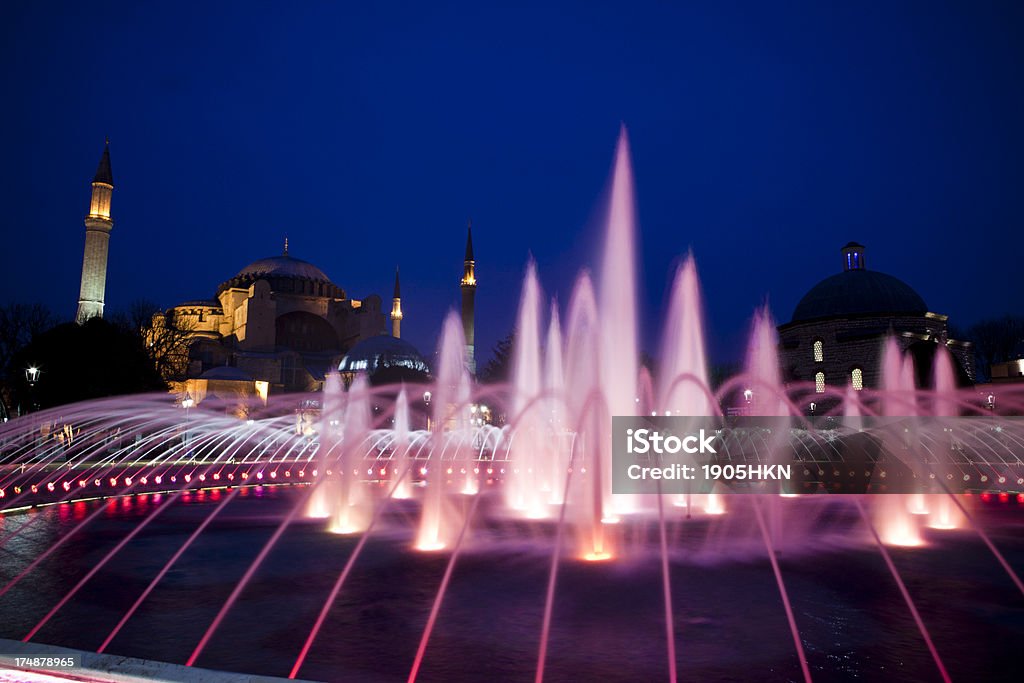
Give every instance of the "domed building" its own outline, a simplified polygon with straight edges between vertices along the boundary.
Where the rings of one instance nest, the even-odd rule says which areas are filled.
[[[843,271],[823,280],[810,289],[796,306],[791,321],[779,326],[781,364],[786,382],[813,382],[816,392],[823,393],[827,386],[843,388],[851,386],[856,390],[879,387],[881,383],[881,359],[884,340],[892,334],[904,350],[911,352],[920,370],[925,370],[923,360],[932,358],[938,345],[944,345],[958,362],[961,381],[973,382],[974,370],[973,350],[970,343],[949,339],[947,316],[932,312],[924,300],[912,287],[895,277],[866,269],[865,246],[851,242],[842,248]]]
[[[346,384],[350,384],[357,373],[366,373],[372,384],[392,383],[403,380],[407,382],[425,381],[429,378],[430,370],[428,363],[410,343],[394,336],[383,334],[362,340],[350,349],[339,363],[338,370]]]
[[[361,342],[386,333],[387,318],[380,296],[374,294],[354,300],[318,267],[289,254],[286,241],[283,255],[255,260],[217,287],[215,299],[184,302],[155,317],[153,338],[180,338],[177,375],[185,374],[189,381],[209,378],[211,369],[227,366],[236,369],[235,377],[245,377],[271,391],[303,391],[320,389],[327,372],[338,366],[339,359]],[[396,297],[395,305],[400,318],[400,305]]]

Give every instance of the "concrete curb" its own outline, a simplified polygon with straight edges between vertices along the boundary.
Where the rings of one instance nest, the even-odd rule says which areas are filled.
[[[14,658],[23,657],[62,657],[77,656],[82,664],[74,668],[56,668],[36,667],[19,669],[29,673],[39,673],[55,679],[71,681],[100,681],[114,683],[151,683],[155,681],[163,681],[169,683],[284,683],[290,679],[216,671],[168,663],[106,654],[101,654],[42,644],[0,639],[0,669],[19,671]],[[297,683],[313,683],[308,681]]]

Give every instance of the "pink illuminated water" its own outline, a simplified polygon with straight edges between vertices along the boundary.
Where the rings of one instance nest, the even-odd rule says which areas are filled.
[[[97,521],[135,504],[135,493],[160,493],[169,502],[231,491],[168,557],[99,647],[104,652],[154,591],[231,500],[240,500],[267,486],[293,486],[295,504],[255,546],[235,581],[211,601],[212,620],[197,631],[188,664],[200,663],[207,646],[230,636],[229,615],[259,589],[260,573],[296,526],[309,525],[322,535],[323,548],[345,547],[325,569],[333,582],[318,595],[315,609],[303,617],[290,675],[296,678],[362,566],[365,548],[392,543],[427,568],[429,613],[401,615],[417,624],[408,679],[427,678],[429,652],[444,626],[446,596],[458,583],[464,561],[479,564],[507,552],[523,565],[543,567],[541,586],[522,610],[536,616],[537,681],[543,680],[551,650],[566,647],[557,630],[571,609],[558,601],[576,576],[596,583],[656,559],[659,608],[649,613],[663,632],[667,679],[674,680],[687,656],[687,637],[701,625],[685,622],[691,587],[672,578],[681,566],[761,568],[770,583],[771,597],[788,628],[764,636],[784,640],[792,677],[812,678],[799,603],[802,580],[794,569],[830,553],[868,553],[883,565],[940,676],[949,676],[898,553],[935,553],[939,538],[968,533],[1024,594],[1014,563],[972,513],[974,501],[933,488],[928,493],[847,496],[754,494],[740,497],[721,487],[669,497],[612,494],[611,418],[650,413],[694,418],[732,411],[777,419],[762,451],[766,462],[781,458],[811,396],[835,416],[929,417],[934,423],[908,422],[906,436],[886,445],[910,466],[924,461],[923,448],[955,450],[957,441],[942,430],[955,415],[983,413],[971,391],[957,388],[952,355],[939,348],[931,387],[916,387],[913,361],[892,337],[883,344],[880,388],[826,387],[782,380],[775,322],[767,305],[753,313],[743,372],[715,387],[710,379],[701,287],[694,255],[687,254],[673,275],[655,371],[639,363],[642,335],[637,318],[637,223],[629,143],[621,131],[611,177],[599,275],[580,273],[563,314],[544,298],[536,263],[527,263],[518,309],[512,378],[506,386],[478,386],[467,372],[462,322],[454,312],[445,318],[429,387],[374,388],[360,375],[347,388],[338,373],[330,373],[320,395],[278,397],[248,422],[233,418],[228,407],[205,403],[187,412],[163,395],[97,402],[30,416],[0,427],[0,510],[45,502],[119,495],[113,507],[101,506],[70,521],[71,530],[13,570],[0,590],[2,598],[59,551],[87,533]],[[120,558],[133,539],[163,522],[158,505],[94,560],[93,569],[60,590],[24,637],[29,641],[60,616],[72,596]],[[1011,449],[995,438],[993,447],[1005,460],[988,470],[990,486],[1020,470]],[[0,529],[0,548],[10,548],[34,536],[34,521]],[[1024,409],[1024,392],[1000,389],[1000,404],[1012,412]],[[56,441],[64,423],[72,427],[73,440]],[[489,424],[484,415],[506,415],[505,424]],[[383,563],[366,570],[386,576],[390,568]],[[842,476],[863,475],[842,463]],[[518,569],[503,559],[499,574]]]

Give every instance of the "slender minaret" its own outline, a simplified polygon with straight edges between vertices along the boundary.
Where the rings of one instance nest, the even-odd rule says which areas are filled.
[[[391,312],[392,330],[393,337],[400,338],[401,326],[401,321],[403,317],[401,306],[401,300],[399,276],[399,270],[396,266],[396,272],[393,296],[393,307]]]
[[[93,180],[90,210],[85,220],[86,235],[81,280],[80,294],[76,320],[80,324],[93,317],[102,317],[104,305],[109,236],[113,226],[111,215],[111,200],[113,184],[109,151],[109,139],[106,145]]]
[[[464,274],[460,283],[462,295],[462,305],[461,312],[466,348],[466,360],[470,374],[475,377],[476,373],[475,350],[475,331],[474,314],[475,306],[474,302],[477,283],[475,275],[475,262],[473,250],[471,220],[467,227],[467,238],[464,265]]]

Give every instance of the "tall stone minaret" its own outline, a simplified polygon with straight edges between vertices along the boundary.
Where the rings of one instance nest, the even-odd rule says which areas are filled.
[[[467,238],[464,265],[464,274],[460,283],[462,298],[461,314],[466,347],[466,359],[468,368],[471,375],[476,376],[475,345],[475,293],[477,284],[475,274],[475,262],[473,250],[471,220],[467,227]]]
[[[399,276],[399,270],[396,266],[396,272],[393,296],[393,305],[391,313],[392,329],[392,335],[396,338],[400,338],[401,325],[401,321],[403,317],[401,306],[401,298]]]
[[[86,235],[81,280],[80,294],[76,320],[80,324],[93,317],[102,317],[104,305],[109,236],[113,226],[111,215],[111,200],[113,184],[109,151],[108,139],[92,183],[92,193],[89,214],[85,219]]]

